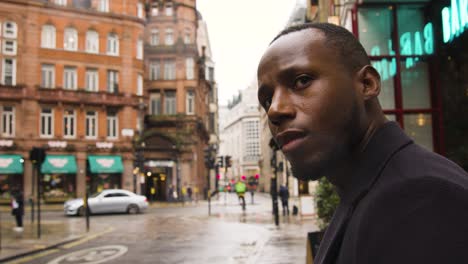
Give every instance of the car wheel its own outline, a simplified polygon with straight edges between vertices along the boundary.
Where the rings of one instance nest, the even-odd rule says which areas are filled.
[[[127,211],[128,214],[135,214],[139,213],[139,207],[136,205],[132,204],[128,206]]]
[[[77,216],[84,216],[85,214],[85,208],[82,206],[78,208],[77,212]]]

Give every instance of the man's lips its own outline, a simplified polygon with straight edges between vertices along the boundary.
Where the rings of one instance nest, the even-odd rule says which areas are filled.
[[[303,130],[289,129],[291,130],[286,130],[276,135],[276,141],[279,146],[282,150],[283,152],[287,152],[292,150],[302,143],[302,142],[306,135],[306,134]]]

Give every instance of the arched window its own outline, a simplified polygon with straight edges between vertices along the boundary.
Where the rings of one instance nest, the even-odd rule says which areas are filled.
[[[99,35],[96,31],[92,30],[88,30],[86,34],[86,52],[91,53],[98,53],[99,51]]]
[[[44,48],[56,48],[56,30],[55,26],[51,25],[44,25],[42,26],[41,37],[41,47]]]
[[[64,32],[64,49],[67,50],[72,51],[76,51],[78,47],[78,37],[77,30],[73,28],[69,27],[70,28],[66,28]]]
[[[109,33],[108,35],[107,42],[107,54],[110,55],[119,55],[119,40],[117,34],[113,33]]]
[[[17,24],[14,22],[10,21],[6,21],[3,26],[3,37],[6,38],[17,38]]]

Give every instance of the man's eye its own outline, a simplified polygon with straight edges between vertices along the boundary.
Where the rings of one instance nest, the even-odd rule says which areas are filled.
[[[297,89],[301,89],[305,88],[309,86],[313,80],[313,78],[307,75],[301,75],[297,77],[294,82],[294,88]]]

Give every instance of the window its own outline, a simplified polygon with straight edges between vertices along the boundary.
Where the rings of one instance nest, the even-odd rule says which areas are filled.
[[[1,113],[1,133],[2,137],[13,137],[15,134],[15,110],[13,107],[9,106],[4,106]]]
[[[112,139],[117,139],[118,137],[118,121],[117,114],[114,112],[108,112],[107,115],[107,138]]]
[[[159,30],[157,29],[153,29],[152,31],[151,29],[150,40],[150,45],[154,46],[159,45]]]
[[[151,8],[151,15],[153,16],[157,16],[159,13],[159,7],[158,3],[153,3],[153,4]]]
[[[17,51],[17,44],[16,40],[4,39],[3,42],[3,53],[7,55],[16,55]]]
[[[143,3],[139,3],[141,2],[137,3],[137,16],[140,18],[144,18],[144,7]]]
[[[260,146],[259,137],[260,139],[259,130],[259,121],[255,120],[251,120],[243,123],[243,137],[245,140],[244,158],[243,156],[244,161],[258,161],[260,154]]]
[[[43,108],[42,110],[41,108],[40,119],[40,136],[42,137],[46,137],[48,138],[53,137],[53,126],[54,128],[53,121],[53,110],[50,108]]]
[[[72,51],[76,51],[77,49],[78,37],[76,29],[72,28],[66,28],[64,32],[64,49],[67,50]]]
[[[168,115],[175,115],[176,113],[176,95],[175,91],[169,91],[165,93],[164,98],[165,99],[164,104],[164,113]]]
[[[175,60],[171,59],[169,60],[165,60],[164,63],[164,80],[175,80],[176,78],[176,69]]]
[[[140,38],[139,40],[138,38],[136,48],[137,48],[136,57],[137,59],[142,60],[143,58],[143,42]]]
[[[85,48],[86,52],[91,53],[98,53],[99,51],[99,36],[97,32],[93,30],[90,30],[86,32],[86,46]]]
[[[44,88],[55,88],[55,66],[53,65],[42,65],[41,76],[41,87]]]
[[[10,86],[16,85],[16,59],[8,58],[4,58],[3,61],[2,69],[1,84],[6,85],[12,85]]]
[[[97,112],[93,111],[88,111],[86,112],[85,123],[85,137],[89,139],[93,139],[97,137],[97,131],[98,127],[97,126]]]
[[[55,0],[55,2],[54,0],[55,4],[63,6],[66,6],[67,4],[67,0]]]
[[[107,42],[107,54],[109,55],[113,55],[118,56],[119,54],[119,40],[117,34],[113,33],[111,33],[108,35]]]
[[[172,16],[173,14],[173,7],[172,3],[168,2],[167,4],[166,2],[165,8],[165,12],[166,16]]]
[[[195,96],[194,91],[190,90],[191,91],[187,91],[186,100],[186,113],[191,115],[195,113]]]
[[[152,92],[150,96],[150,114],[153,115],[160,115],[161,113],[161,94],[158,92]]]
[[[64,72],[64,82],[63,87],[64,89],[75,90],[77,89],[77,71],[75,67],[65,67]]]
[[[56,28],[52,25],[44,25],[42,26],[41,37],[41,47],[44,48],[56,48]]]
[[[143,76],[142,74],[138,74],[137,79],[137,94],[138,96],[142,96],[143,94]]]
[[[186,77],[189,81],[190,80],[194,79],[194,59],[192,58],[186,58]]]
[[[166,29],[165,38],[165,44],[168,45],[173,45],[174,43],[173,30],[171,28],[167,28],[169,29]]]
[[[208,75],[208,80],[212,82],[214,82],[214,67],[207,67],[208,72],[207,77]]]
[[[118,93],[118,72],[113,70],[108,70],[107,75],[107,91],[110,93]]]
[[[186,28],[188,29],[185,29],[184,36],[184,43],[186,44],[190,44],[191,42],[191,38],[190,29]]]
[[[98,71],[95,69],[87,69],[86,72],[86,88],[85,86],[86,91],[88,91],[97,92],[99,89],[99,78]]]
[[[105,12],[109,12],[109,0],[99,0],[98,11]]]
[[[5,38],[9,38],[16,39],[17,37],[17,26],[15,22],[8,21],[4,23],[3,28],[3,37]]]
[[[157,80],[161,78],[160,65],[161,64],[157,61],[152,61],[150,62],[150,66],[149,79],[152,80]]]
[[[63,118],[63,130],[64,128],[63,134],[64,138],[75,138],[76,136],[76,122],[75,111],[71,109],[66,109],[68,110],[65,110]]]

